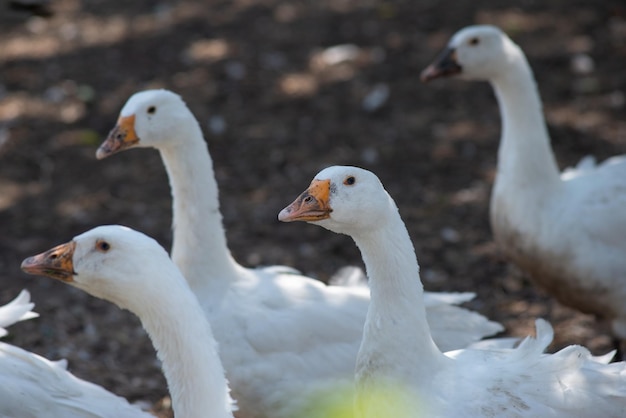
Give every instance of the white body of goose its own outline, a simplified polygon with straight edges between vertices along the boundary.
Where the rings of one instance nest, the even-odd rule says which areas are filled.
[[[13,418],[143,418],[153,417],[149,413],[141,411],[138,407],[129,404],[126,400],[111,393],[99,386],[75,377],[67,369],[66,360],[53,361],[9,344],[0,342],[0,417]],[[0,337],[8,334],[5,328],[16,322],[37,317],[38,315],[30,310],[35,306],[30,300],[29,291],[23,290],[14,300],[0,308]]]
[[[109,301],[136,314],[151,338],[163,368],[171,395],[174,413],[177,418],[232,418],[232,406],[227,383],[210,326],[197,300],[179,271],[163,248],[154,240],[134,230],[118,226],[101,226],[75,237],[72,241],[25,260],[21,266],[26,273],[43,275],[60,280],[98,297]]]
[[[97,152],[98,159],[129,147],[153,147],[159,150],[169,176],[173,198],[174,235],[172,257],[201,303],[211,323],[218,342],[230,348],[220,353],[240,414],[246,418],[263,417],[293,418],[309,404],[307,395],[330,389],[338,381],[351,381],[369,300],[369,288],[362,286],[345,287],[329,286],[284,267],[253,269],[244,268],[233,259],[228,248],[219,208],[218,189],[210,156],[198,122],[179,96],[166,90],[152,90],[134,94],[122,109],[117,125]],[[475,313],[454,305],[470,300],[474,294],[429,294],[425,300],[435,341],[444,349],[460,348],[502,330],[501,326]]]
[[[356,366],[356,415],[369,418],[400,417],[623,417],[626,413],[626,363],[604,364],[607,359],[595,360],[584,347],[570,346],[554,354],[543,354],[552,337],[552,329],[546,321],[537,320],[537,338],[527,338],[516,349],[475,350],[471,349],[458,350],[448,355],[443,354],[433,342],[425,314],[421,281],[417,280],[419,269],[412,243],[394,201],[374,174],[361,168],[335,166],[321,171],[303,194],[278,215],[281,221],[308,221],[336,232],[350,235],[360,249],[366,266],[372,296]]]
[[[463,79],[489,81],[495,90],[502,118],[502,132],[498,155],[498,168],[490,204],[491,224],[495,239],[507,257],[529,274],[535,282],[564,304],[611,321],[613,334],[622,340],[626,337],[626,234],[626,158],[614,157],[599,165],[587,157],[575,168],[570,168],[560,174],[552,151],[539,95],[531,69],[522,50],[498,28],[491,26],[473,26],[461,30],[453,37],[439,59],[422,72],[422,80],[455,75]]]

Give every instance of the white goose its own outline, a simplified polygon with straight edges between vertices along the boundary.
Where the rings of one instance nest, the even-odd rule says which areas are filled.
[[[25,260],[21,267],[27,273],[47,276],[64,282],[81,289],[92,295],[112,302],[138,316],[153,342],[164,371],[172,398],[172,407],[177,418],[194,418],[201,417],[220,418],[233,417],[228,387],[211,328],[197,300],[178,269],[171,261],[165,251],[156,241],[134,230],[119,226],[101,226],[75,237],[72,241]]]
[[[159,150],[168,173],[172,189],[174,234],[172,256],[204,308],[219,343],[230,347],[220,354],[242,417],[295,417],[308,402],[305,395],[330,386],[337,380],[351,381],[369,299],[369,289],[362,286],[346,287],[330,286],[283,268],[248,269],[238,264],[230,254],[219,208],[218,189],[210,156],[198,122],[179,96],[167,90],[151,90],[134,94],[123,107],[117,124],[97,153],[98,159],[130,147],[153,147]],[[435,341],[444,349],[461,348],[488,335],[499,332],[502,327],[478,314],[453,305],[472,299],[473,294],[430,294],[425,299]]]
[[[0,342],[0,417],[41,418],[144,418],[153,417],[149,413],[141,411],[138,407],[129,404],[126,400],[111,393],[99,386],[76,377],[67,371],[67,362],[63,360],[52,362],[38,355],[8,344]],[[0,337],[8,334],[5,328],[16,322],[37,317],[38,315],[30,310],[35,306],[30,300],[30,295],[27,290],[22,290],[17,298],[0,308]]]
[[[16,298],[10,302],[0,307],[0,337],[6,336],[7,332],[5,328],[17,322],[38,317],[39,315],[31,310],[33,309],[35,303],[30,302],[30,293],[26,290],[22,290]]]
[[[445,356],[433,342],[425,314],[421,281],[417,280],[419,269],[412,243],[394,201],[374,174],[360,168],[334,166],[319,172],[308,189],[278,215],[281,221],[307,221],[336,232],[350,235],[359,248],[366,266],[372,296],[356,367],[356,408],[360,417],[556,417],[626,417],[626,363],[602,364],[607,360],[596,361],[584,347],[570,346],[554,354],[542,354],[552,339],[552,329],[546,321],[537,320],[537,338],[526,338],[517,349],[485,350],[464,349]]]
[[[455,34],[440,57],[421,74],[423,80],[453,75],[463,79],[489,81],[494,88],[502,117],[502,133],[498,154],[498,168],[490,206],[491,224],[496,241],[510,260],[526,271],[533,280],[563,304],[610,321],[614,335],[623,341],[626,336],[626,238],[626,158],[614,157],[597,166],[587,157],[578,167],[568,169],[560,174],[551,147],[539,95],[531,69],[522,50],[501,30],[492,26],[470,26]]]

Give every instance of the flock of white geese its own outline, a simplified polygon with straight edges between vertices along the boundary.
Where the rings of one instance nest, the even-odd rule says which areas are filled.
[[[239,265],[228,250],[212,163],[200,125],[179,96],[163,89],[137,93],[127,101],[113,130],[97,152],[98,159],[129,148],[152,147],[160,151],[172,188],[174,237],[171,258],[155,240],[123,226],[100,226],[52,249],[22,261],[24,272],[55,278],[137,314],[152,341],[167,380],[176,418],[217,417],[265,418],[353,417],[626,417],[626,362],[611,362],[614,352],[595,358],[585,347],[572,345],[552,354],[544,353],[554,334],[550,325],[538,318],[535,336],[514,342],[509,339],[482,339],[502,331],[502,326],[458,305],[475,296],[467,293],[424,293],[413,245],[395,203],[374,173],[357,167],[335,166],[319,171],[307,189],[277,216],[283,222],[305,221],[354,238],[366,266],[368,286],[329,286],[281,265],[253,270]],[[491,220],[496,241],[514,263],[561,302],[610,321],[615,338],[626,340],[626,162],[620,157],[560,174],[553,154],[532,72],[521,49],[505,34],[493,26],[471,26],[456,33],[441,56],[422,73],[423,81],[446,76],[491,82],[499,102],[503,129],[498,156],[498,169],[491,202]],[[152,415],[99,387],[69,374],[64,361],[55,362],[0,342],[0,417],[144,417]],[[35,317],[26,291],[0,310],[0,337],[11,323]],[[331,406],[344,404],[342,415],[333,415]]]

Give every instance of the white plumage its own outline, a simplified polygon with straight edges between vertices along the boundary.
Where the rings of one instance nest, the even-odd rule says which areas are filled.
[[[550,144],[541,102],[532,71],[522,50],[501,30],[492,26],[470,26],[456,33],[439,59],[421,73],[424,80],[457,74],[461,79],[489,81],[495,90],[502,118],[502,132],[498,154],[498,169],[490,205],[491,225],[497,242],[509,259],[526,271],[535,282],[564,304],[610,321],[614,335],[622,339],[626,338],[626,219],[626,160],[623,156],[611,158],[599,165],[592,157],[583,158],[577,167],[567,169],[560,175]]]
[[[149,335],[160,359],[172,398],[172,407],[177,418],[232,418],[232,405],[229,395],[229,391],[210,326],[197,300],[184,279],[165,251],[156,241],[134,230],[119,226],[104,226],[95,228],[76,237],[71,241],[23,261],[22,268],[28,273],[48,276],[62,281],[131,311],[138,316]]]
[[[78,378],[67,371],[67,364],[65,360],[53,361],[9,344],[0,342],[0,417],[5,418],[143,418],[153,417],[149,413],[141,411],[138,407],[129,404],[126,400],[111,393],[99,386]],[[34,318],[39,316],[30,310],[35,306],[30,300],[29,292],[23,289],[17,298],[0,308],[0,336],[6,335],[6,328],[18,321]]]
[[[356,407],[358,416],[368,418],[393,417],[397,418],[420,417],[623,417],[626,413],[626,362],[606,364],[608,357],[593,358],[586,348],[579,346],[569,346],[554,354],[543,353],[552,339],[552,329],[546,321],[536,320],[537,338],[527,338],[516,349],[458,350],[445,356],[433,342],[425,315],[422,284],[418,279],[419,268],[411,241],[394,202],[376,176],[370,172],[359,168],[334,166],[326,169],[317,174],[309,189],[279,214],[279,219],[285,221],[303,220],[317,224],[335,232],[350,235],[360,249],[367,269],[372,296],[356,367]]]
[[[22,290],[16,298],[10,302],[0,307],[0,338],[8,334],[5,328],[17,322],[38,317],[39,315],[31,310],[33,309],[35,303],[30,302],[30,293],[26,290]]]
[[[169,176],[173,198],[174,233],[172,258],[181,270],[206,312],[218,341],[230,349],[221,351],[221,358],[243,417],[279,417],[292,418],[308,404],[307,395],[331,387],[337,381],[351,381],[369,298],[369,290],[362,286],[346,287],[328,286],[285,267],[246,269],[233,259],[228,248],[219,208],[218,191],[211,159],[198,122],[178,95],[165,90],[152,90],[134,94],[122,109],[117,125],[97,152],[98,159],[132,146],[158,148]],[[465,347],[472,342],[502,330],[501,326],[474,312],[455,306],[472,298],[473,294],[430,294],[426,301],[436,343],[446,349]]]

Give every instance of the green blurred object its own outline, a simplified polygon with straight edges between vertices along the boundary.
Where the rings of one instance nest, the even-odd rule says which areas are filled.
[[[89,129],[85,129],[80,131],[79,138],[78,142],[82,145],[90,145],[98,146],[101,139],[100,135],[97,131]]]
[[[331,388],[326,388],[311,396],[308,404],[298,416],[300,418],[353,418],[360,415],[355,414],[355,406],[364,411],[368,411],[368,416],[372,416],[372,411],[377,411],[377,416],[399,418],[413,418],[421,416],[427,416],[423,411],[423,404],[415,394],[402,385],[396,382],[380,382],[373,386],[360,389],[358,398],[355,402],[355,391],[353,385],[336,385]]]
[[[84,84],[82,84],[78,86],[77,90],[76,95],[82,102],[87,103],[94,101],[96,94],[95,90],[92,86]]]

